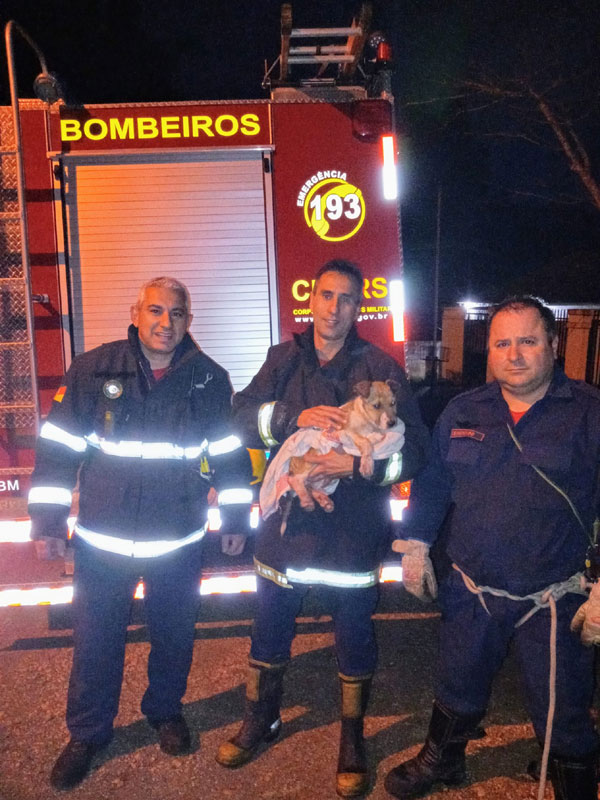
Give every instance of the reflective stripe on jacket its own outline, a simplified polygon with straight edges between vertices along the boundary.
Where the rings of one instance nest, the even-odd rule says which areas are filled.
[[[239,502],[248,518],[251,465],[247,451],[230,427],[231,387],[226,371],[200,351],[188,334],[182,340],[165,375],[157,382],[139,346],[136,327],[130,327],[128,340],[109,343],[75,358],[65,380],[66,390],[58,393],[38,441],[29,507],[32,520],[32,538],[43,535],[64,536],[72,491],[79,479],[79,506],[78,523],[83,529],[119,539],[146,542],[183,539],[204,528],[207,517],[207,494],[212,484],[223,497],[232,514]]]
[[[389,485],[392,481],[410,479],[425,462],[428,446],[428,435],[402,369],[392,357],[359,337],[354,329],[350,332],[342,349],[328,364],[320,366],[314,348],[313,329],[311,325],[306,332],[270,349],[265,362],[249,386],[234,396],[233,403],[235,427],[247,447],[265,447],[270,444],[272,457],[277,445],[297,430],[297,419],[303,409],[319,405],[339,406],[351,398],[356,384],[364,380],[393,380],[401,385],[397,400],[398,415],[406,425],[402,459],[395,457],[378,461],[372,480],[360,478],[341,480],[332,497],[336,508],[330,514],[317,507],[312,513],[302,510],[295,498],[289,516],[285,536],[280,536],[281,514],[272,514],[259,532],[255,553],[260,563],[282,574],[310,575],[309,568],[319,569],[321,578],[329,572],[339,581],[339,573],[366,574],[376,569],[388,548],[390,522]]]

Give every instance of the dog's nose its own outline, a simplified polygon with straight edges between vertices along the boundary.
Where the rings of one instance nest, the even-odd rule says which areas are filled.
[[[396,420],[395,418],[393,419],[388,419],[387,423],[388,427],[392,427],[396,424]]]

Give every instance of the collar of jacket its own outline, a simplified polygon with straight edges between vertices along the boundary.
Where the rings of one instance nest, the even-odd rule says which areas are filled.
[[[202,351],[187,332],[176,348],[169,366],[170,371],[180,367]],[[140,345],[138,333],[138,328],[131,323],[128,329],[128,341],[137,361],[141,364],[148,375],[152,375],[152,369],[150,364],[143,352]]]
[[[561,399],[571,399],[573,396],[572,383],[561,368],[555,365],[551,382],[549,387],[544,397],[551,397]],[[494,380],[481,388],[473,398],[477,402],[497,401],[502,399],[501,389],[499,383]]]

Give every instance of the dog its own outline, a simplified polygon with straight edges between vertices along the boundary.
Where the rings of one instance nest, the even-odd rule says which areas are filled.
[[[326,477],[319,477],[312,480],[310,474],[315,465],[304,458],[309,452],[324,453],[332,449],[360,456],[360,474],[368,478],[374,473],[374,454],[379,458],[385,458],[401,449],[404,439],[404,425],[397,415],[396,398],[400,385],[392,380],[386,381],[363,381],[354,386],[352,399],[340,407],[349,415],[344,429],[324,431],[312,428],[301,428],[286,441],[267,470],[261,491],[260,501],[264,519],[276,511],[281,497],[280,508],[282,512],[281,534],[285,533],[291,502],[292,492],[298,495],[301,507],[308,511],[314,510],[315,502],[327,512],[333,511],[334,505],[329,495],[337,488],[338,480]],[[288,495],[284,503],[282,497]]]
[[[373,444],[383,439],[386,431],[397,423],[396,402],[395,394],[400,387],[395,381],[363,381],[355,385],[352,399],[340,407],[349,414],[347,422],[342,430],[352,441],[359,451],[361,457],[360,472],[363,477],[370,478],[374,471]],[[290,486],[299,498],[301,507],[307,510],[314,510],[316,501],[325,511],[330,512],[334,509],[333,500],[323,491],[310,485],[310,473],[314,465],[302,457],[295,456],[290,460],[289,479]],[[328,438],[336,439],[340,432],[327,433]],[[317,453],[312,447],[309,453]]]

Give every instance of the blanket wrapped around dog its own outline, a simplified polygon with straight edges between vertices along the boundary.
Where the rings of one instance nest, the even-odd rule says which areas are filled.
[[[342,430],[334,433],[314,428],[302,428],[285,441],[268,467],[260,492],[260,505],[263,519],[267,518],[277,510],[280,498],[290,490],[289,479],[289,464],[292,457],[305,455],[311,448],[322,454],[328,453],[332,449],[341,447],[345,452],[354,456],[360,456],[360,452],[349,434]],[[399,419],[396,424],[384,433],[373,433],[366,436],[373,444],[373,458],[377,460],[387,458],[400,451],[404,443],[404,423]],[[311,487],[329,494],[333,494],[340,480],[325,478],[311,483]]]

